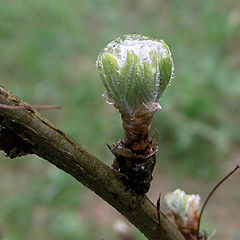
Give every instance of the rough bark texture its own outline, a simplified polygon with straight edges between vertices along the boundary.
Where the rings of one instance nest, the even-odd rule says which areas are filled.
[[[11,151],[6,151],[7,146],[9,143],[7,138],[1,138],[1,149],[5,150],[10,157],[14,157],[23,154],[32,153],[38,155],[72,176],[77,180],[93,191],[110,204],[122,214],[146,236],[150,240],[160,240],[158,225],[156,208],[150,200],[145,195],[141,196],[134,194],[133,192],[127,191],[125,187],[117,174],[106,165],[83,149],[79,144],[72,140],[61,131],[57,129],[37,112],[33,109],[20,110],[4,109],[0,109],[0,134],[6,134],[8,130],[14,136],[12,142],[16,141],[18,143],[17,147],[18,151],[15,151],[15,155],[10,155]],[[165,215],[161,213],[162,240],[183,240],[184,238],[180,232],[171,224]],[[0,104],[20,106],[28,105],[4,88],[0,86]],[[15,147],[11,145],[11,150]]]
[[[156,161],[156,156],[155,156],[157,149],[157,145],[153,144],[153,146],[151,149],[151,153],[142,155],[140,154],[135,154],[128,148],[126,148],[124,141],[120,141],[115,145],[114,143],[114,148],[109,150],[116,156],[114,162],[112,166],[118,173],[124,183],[128,189],[133,190],[138,194],[143,194],[147,193],[150,187],[150,184],[152,180],[152,175],[153,171]]]

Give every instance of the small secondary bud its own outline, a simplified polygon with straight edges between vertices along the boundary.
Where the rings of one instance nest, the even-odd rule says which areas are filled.
[[[173,62],[169,48],[163,40],[156,40],[149,37],[136,34],[131,34],[122,36],[111,42],[102,50],[97,59],[96,65],[101,79],[107,91],[105,95],[108,102],[112,102],[120,112],[134,116],[135,112],[144,105],[151,113],[161,108],[158,102],[162,94],[173,76]]]
[[[189,194],[189,195],[179,189],[178,189],[173,192],[167,193],[164,199],[167,205],[168,209],[168,214],[173,220],[180,230],[183,229],[187,229],[191,232],[196,232],[197,230],[198,220],[199,218],[198,211],[200,204],[200,197],[199,195]]]

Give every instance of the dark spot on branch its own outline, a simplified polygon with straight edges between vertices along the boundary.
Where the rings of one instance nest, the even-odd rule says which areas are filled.
[[[13,158],[23,156],[29,154],[31,154],[31,150],[32,146],[20,137],[13,131],[4,125],[3,117],[0,116],[0,150],[3,150],[6,154],[8,157]]]

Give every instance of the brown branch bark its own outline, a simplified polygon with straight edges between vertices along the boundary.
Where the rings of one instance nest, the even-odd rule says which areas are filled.
[[[11,106],[3,104],[0,104],[0,108],[5,109],[10,109],[15,110],[24,109],[31,110],[33,109],[38,110],[42,109],[46,110],[51,109],[49,110],[54,109],[60,109],[61,107],[62,106],[48,105],[34,105],[36,106],[31,105],[15,106]]]
[[[26,143],[25,148],[23,152],[27,154],[32,153],[37,155],[48,161],[60,169],[64,171],[93,191],[110,204],[122,214],[146,236],[149,240],[159,240],[159,229],[156,206],[145,196],[140,196],[126,190],[119,178],[109,167],[86,151],[78,144],[61,131],[53,126],[49,121],[45,119],[34,109],[9,109],[0,108],[0,127],[8,130],[15,135],[22,141]],[[172,225],[164,214],[161,213],[162,240],[183,240],[184,238],[180,232]],[[15,106],[26,106],[27,104],[4,88],[0,86],[0,104]],[[0,147],[3,151],[6,144],[3,137],[3,143],[0,142]],[[16,141],[20,144],[19,149],[21,145],[17,139]]]

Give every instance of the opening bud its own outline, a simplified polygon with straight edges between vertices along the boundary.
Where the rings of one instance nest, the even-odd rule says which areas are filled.
[[[160,98],[173,76],[173,62],[169,48],[163,40],[156,40],[149,37],[136,34],[122,36],[109,43],[101,52],[98,57],[96,65],[101,79],[107,91],[105,95],[107,98],[108,102],[113,102],[116,107],[122,112],[132,115],[143,105],[150,111],[154,112],[160,108],[159,101]]]
[[[151,141],[149,137],[149,131],[153,115],[157,110],[161,109],[159,102],[160,98],[173,76],[173,62],[169,48],[163,40],[158,40],[136,34],[131,34],[119,37],[107,45],[100,53],[97,59],[96,65],[101,79],[106,89],[105,97],[107,102],[113,104],[120,111],[126,136],[125,139],[125,146],[134,152],[143,154],[151,152]]]
[[[168,214],[172,220],[178,227],[182,232],[186,234],[191,233],[196,233],[198,224],[199,214],[198,216],[198,211],[200,204],[200,196],[198,195],[191,194],[187,194],[183,191],[179,189],[178,189],[173,192],[167,193],[164,199],[166,204],[167,204],[168,210]]]

